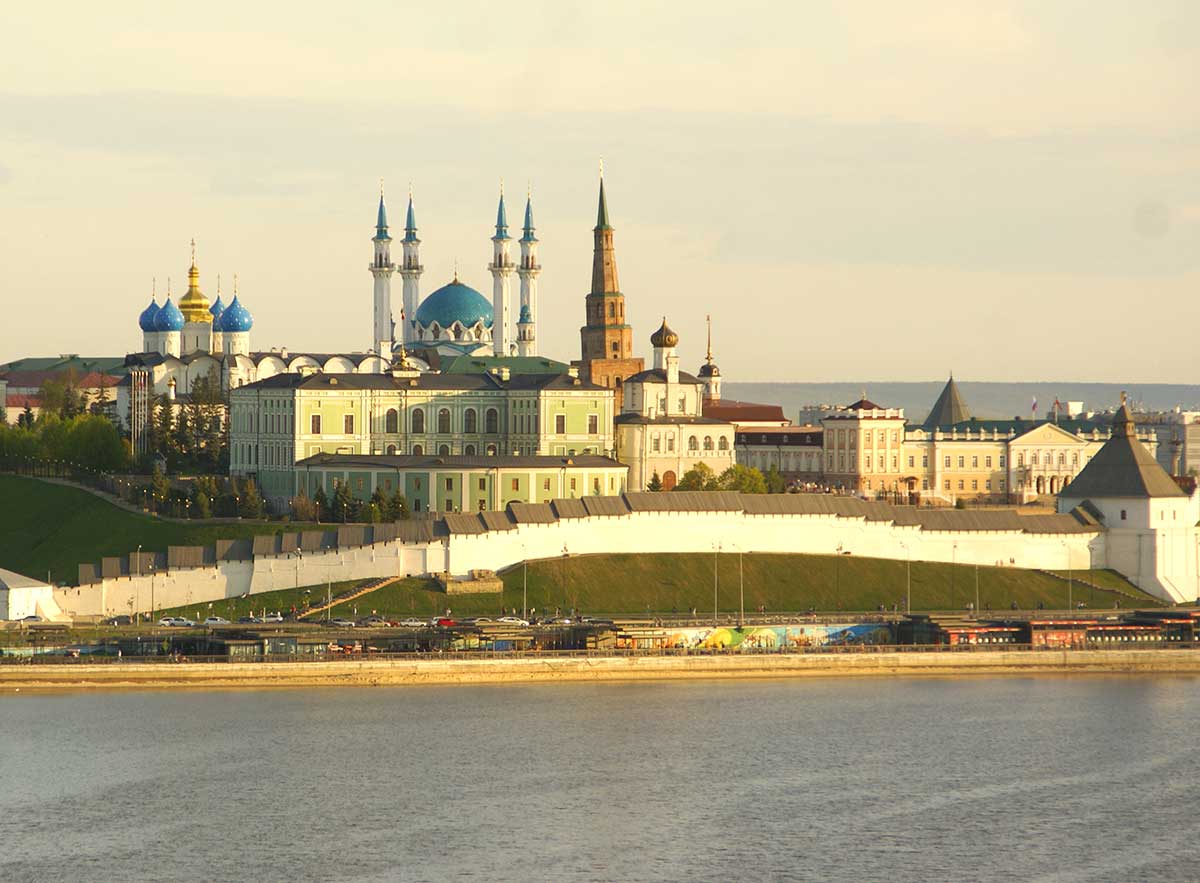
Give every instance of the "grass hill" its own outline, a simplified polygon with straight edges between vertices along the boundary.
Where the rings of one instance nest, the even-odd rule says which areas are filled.
[[[713,610],[713,556],[708,554],[612,554],[530,562],[528,566],[528,605],[542,611],[575,609],[589,614],[638,615],[689,611],[694,606],[700,616]],[[842,556],[774,555],[746,554],[743,560],[746,611],[753,612],[761,604],[770,612],[823,611],[874,611],[879,604],[904,606],[905,562]],[[431,579],[409,578],[332,609],[330,618],[376,613],[390,618],[431,617],[451,607],[454,616],[499,615],[501,607],[521,609],[525,567],[518,565],[503,573],[504,594],[447,596]],[[1068,608],[1068,583],[1049,574],[1005,568],[979,567],[979,603],[982,610],[1007,611],[1014,601],[1021,610]],[[976,598],[974,566],[913,562],[911,571],[913,611],[961,610]],[[262,609],[285,611],[302,606],[306,593],[320,601],[328,589],[323,585],[215,602],[210,612],[232,619]],[[1096,571],[1094,583],[1121,589],[1126,595],[1092,589],[1077,581],[1071,598],[1092,608],[1111,609],[1118,598],[1123,609],[1159,606],[1158,602],[1110,571]],[[739,602],[738,556],[722,555],[717,562],[719,611],[736,613]],[[207,604],[180,609],[182,616],[209,615]],[[333,596],[353,585],[333,584]],[[1085,571],[1074,576],[1087,579]]]
[[[77,580],[79,563],[98,562],[104,556],[123,555],[136,550],[139,544],[147,551],[166,552],[168,545],[209,545],[222,538],[246,538],[258,534],[300,529],[305,525],[255,522],[207,523],[178,523],[124,510],[91,493],[74,488],[18,476],[0,475],[0,566],[39,579],[50,573],[53,582],[74,585]]]

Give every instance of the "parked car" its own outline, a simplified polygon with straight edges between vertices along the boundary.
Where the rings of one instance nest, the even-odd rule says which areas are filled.
[[[41,622],[44,620],[40,615],[32,614],[25,617],[20,621],[25,622],[29,622],[34,623]]]
[[[516,625],[524,627],[528,627],[530,624],[527,620],[514,616],[502,616],[496,622],[512,625]]]
[[[429,624],[423,620],[410,618],[408,619],[404,619],[399,622],[399,626],[406,628],[424,628]]]
[[[331,621],[330,626],[349,628],[354,628],[356,624],[353,620],[339,618]]]
[[[131,616],[122,614],[105,619],[102,624],[110,626],[126,626],[134,624]]]
[[[210,616],[205,619],[203,624],[207,626],[222,625],[230,624],[230,621],[219,616]]]
[[[382,617],[375,615],[364,618],[359,622],[362,627],[378,628],[391,626],[391,622]]]
[[[250,624],[259,623],[263,621],[257,617],[251,616],[243,616],[238,618],[237,622],[240,624]]]
[[[260,618],[259,622],[268,623],[282,623],[284,619],[281,613],[277,612],[269,613]]]
[[[434,625],[444,628],[456,626],[458,624],[456,620],[446,617],[440,617],[434,623]]]
[[[159,625],[165,627],[195,627],[196,623],[194,621],[181,617],[164,617],[159,620]]]

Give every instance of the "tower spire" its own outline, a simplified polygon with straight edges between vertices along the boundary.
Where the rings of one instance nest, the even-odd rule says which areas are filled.
[[[711,365],[713,361],[711,341],[711,315],[706,315],[707,333],[706,364]]]
[[[599,186],[599,194],[596,230],[604,230],[611,229],[609,218],[603,174],[602,165]]]
[[[391,306],[390,281],[396,267],[390,258],[390,237],[388,229],[383,181],[381,177],[380,182],[380,195],[377,213],[376,233],[373,238],[373,259],[368,268],[373,277],[373,326],[371,348],[386,360],[390,360],[394,333]]]
[[[499,239],[508,239],[506,211],[503,186],[503,179],[500,180],[500,191],[496,224],[496,234],[494,238]]]

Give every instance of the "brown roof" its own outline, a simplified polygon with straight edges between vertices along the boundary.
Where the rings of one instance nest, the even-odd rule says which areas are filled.
[[[1059,496],[1067,499],[1114,498],[1187,497],[1185,493],[1152,456],[1135,434],[1135,423],[1126,406],[1122,405],[1114,418],[1112,435],[1072,482],[1063,489]]]
[[[782,407],[778,405],[744,402],[733,400],[723,399],[718,401],[710,401],[703,404],[702,412],[704,416],[729,422],[761,421],[782,422],[787,420]]]

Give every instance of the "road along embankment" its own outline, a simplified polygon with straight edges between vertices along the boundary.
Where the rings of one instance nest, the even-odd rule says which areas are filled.
[[[498,684],[706,679],[887,676],[936,676],[1070,674],[1200,674],[1200,650],[1073,650],[1063,651],[864,652],[860,653],[662,656],[509,657],[338,660],[321,662],[179,663],[124,662],[100,664],[0,665],[0,694],[26,690],[277,688],[291,687]]]

